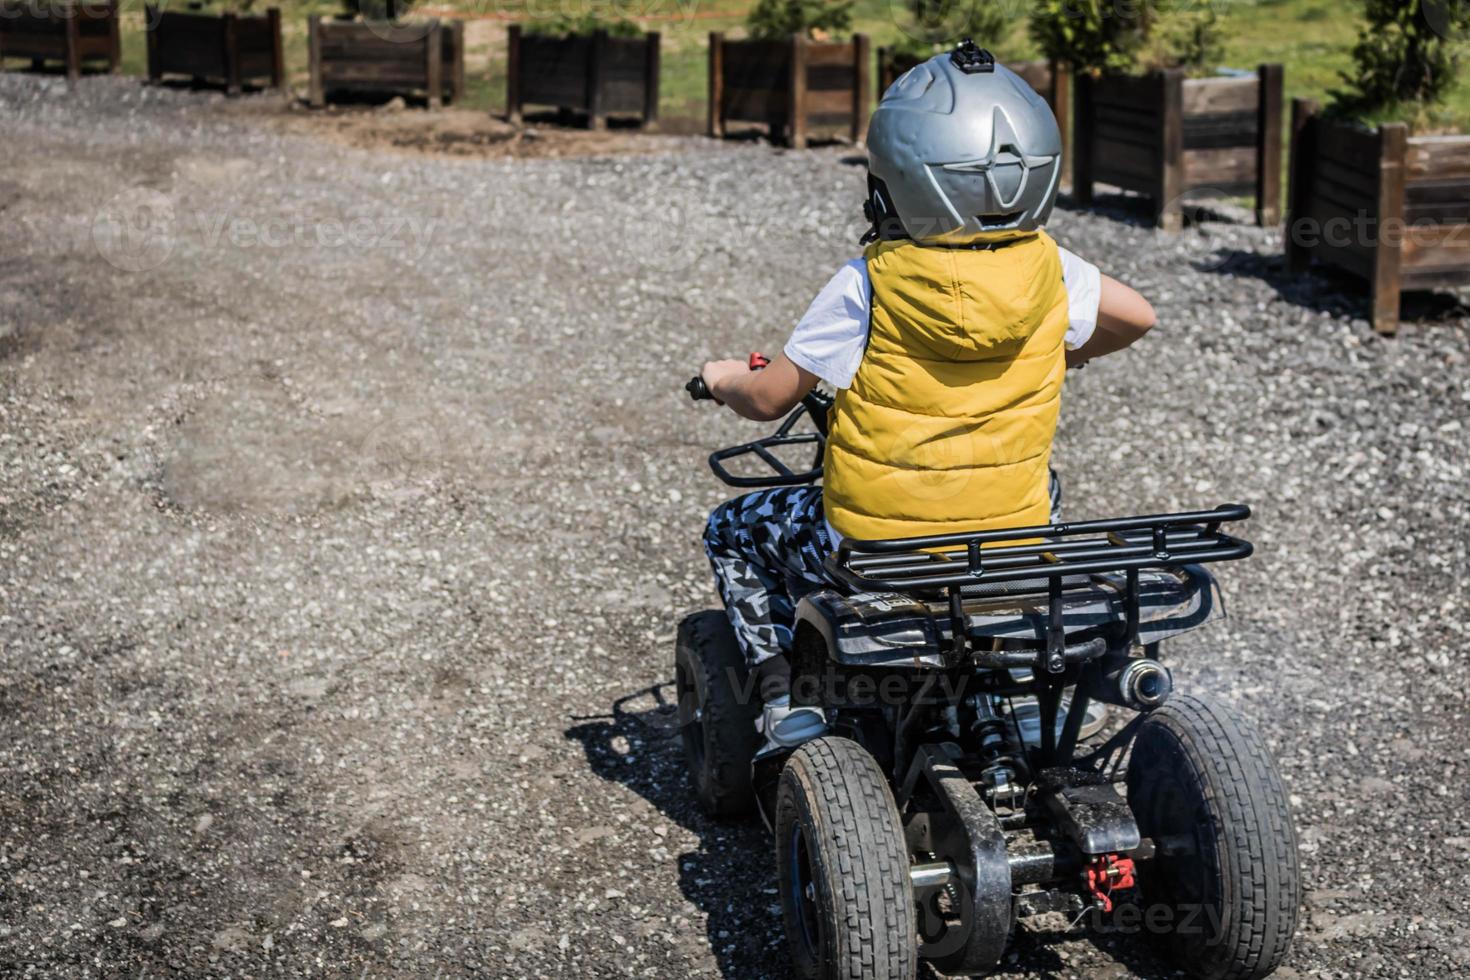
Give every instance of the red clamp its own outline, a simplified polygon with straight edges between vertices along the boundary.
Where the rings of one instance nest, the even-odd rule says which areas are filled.
[[[770,359],[758,352],[752,352],[749,356],[748,366],[751,371],[763,369],[770,364]]]
[[[1112,892],[1134,888],[1136,881],[1135,877],[1136,869],[1132,858],[1111,854],[1104,854],[1093,857],[1084,870],[1084,881],[1087,892],[1106,914],[1113,910]]]

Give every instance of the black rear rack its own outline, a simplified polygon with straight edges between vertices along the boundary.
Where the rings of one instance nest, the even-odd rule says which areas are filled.
[[[1220,524],[1249,518],[1250,508],[1231,503],[1208,511],[1131,517],[987,531],[868,541],[845,539],[827,563],[829,573],[855,591],[909,594],[924,600],[948,593],[956,654],[964,653],[963,598],[996,584],[1036,581],[1036,591],[1049,594],[1050,610],[1045,667],[1059,673],[1066,665],[1060,609],[1064,577],[1127,572],[1127,610],[1129,643],[1136,642],[1138,617],[1137,571],[1144,569],[1243,559],[1253,554],[1251,543],[1221,532]]]

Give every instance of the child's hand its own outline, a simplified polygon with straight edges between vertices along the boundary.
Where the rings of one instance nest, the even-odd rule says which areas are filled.
[[[723,404],[722,394],[731,379],[750,374],[750,369],[747,361],[736,359],[726,359],[705,363],[701,371],[701,375],[712,396]]]

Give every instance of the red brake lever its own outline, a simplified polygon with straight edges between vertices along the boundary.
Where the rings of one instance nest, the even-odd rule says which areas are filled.
[[[749,369],[753,371],[762,369],[766,367],[770,364],[770,359],[758,352],[752,352],[749,356]]]

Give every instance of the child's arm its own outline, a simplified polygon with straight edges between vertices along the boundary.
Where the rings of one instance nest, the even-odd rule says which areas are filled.
[[[762,370],[752,371],[747,361],[736,359],[707,362],[700,372],[712,396],[745,418],[757,421],[772,421],[784,418],[818,382],[817,376],[797,366],[783,353]]]
[[[1153,309],[1146,299],[1133,289],[1103,274],[1101,278],[1099,305],[1096,327],[1091,337],[1080,348],[1066,352],[1067,367],[1079,366],[1092,359],[1116,352],[1130,346],[1156,325],[1157,319]]]

